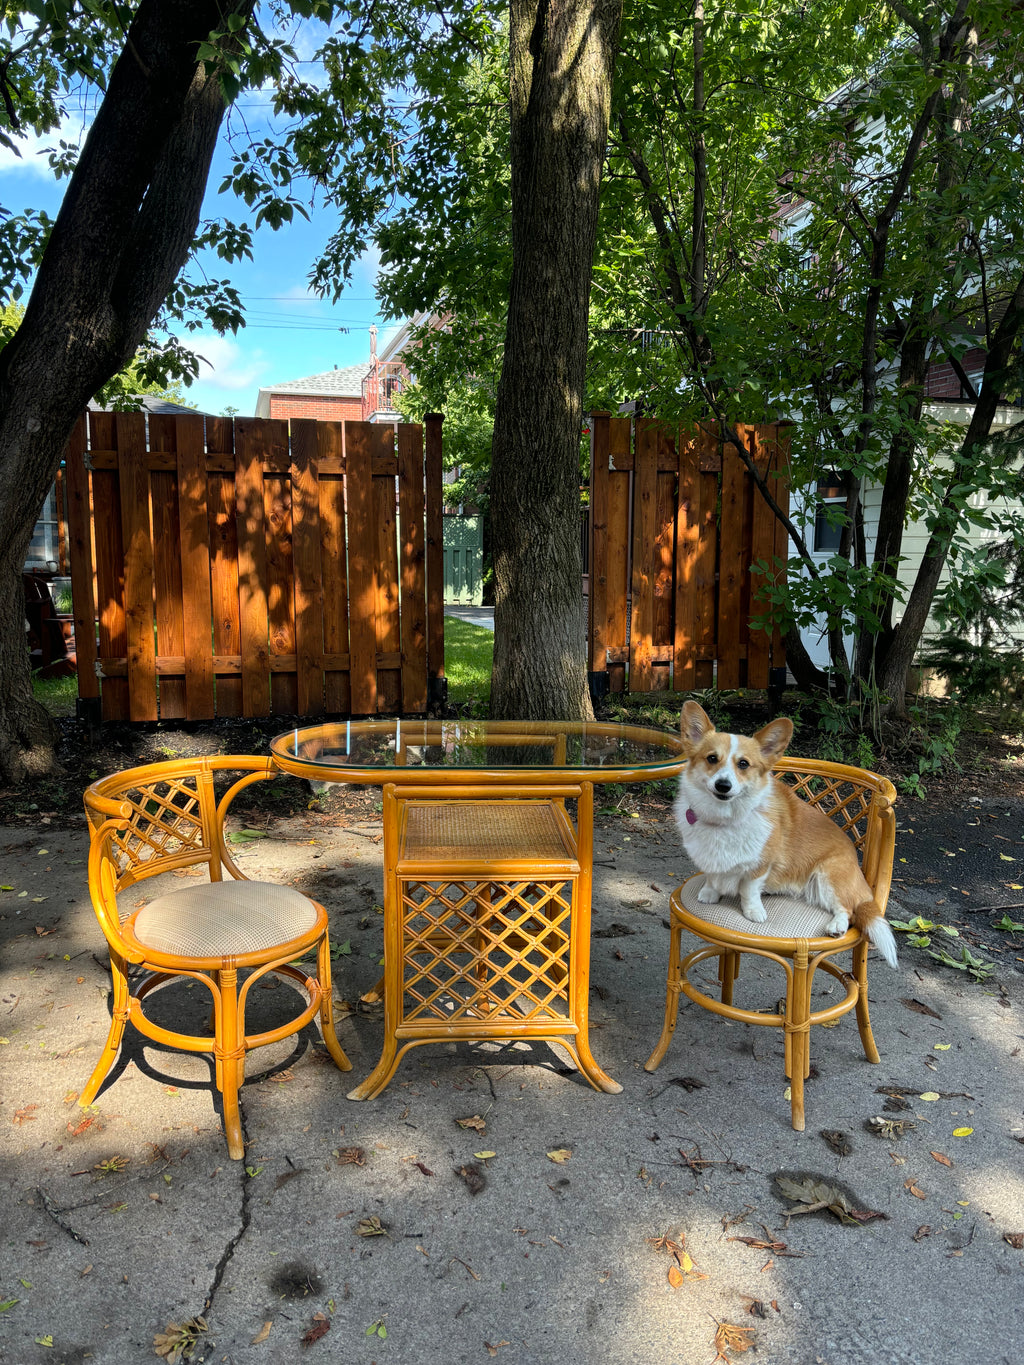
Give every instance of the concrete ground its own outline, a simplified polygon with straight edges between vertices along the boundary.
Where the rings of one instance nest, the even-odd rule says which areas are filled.
[[[556,1047],[435,1045],[412,1051],[381,1098],[359,1105],[344,1097],[378,1058],[382,1020],[357,1008],[338,1027],[355,1070],[341,1075],[312,1035],[255,1054],[241,1099],[248,1147],[244,1164],[228,1160],[205,1061],[133,1041],[116,1076],[88,1114],[75,1104],[107,1032],[109,978],[102,940],[87,897],[85,822],[0,828],[0,1058],[4,1203],[0,1273],[0,1360],[16,1365],[135,1365],[171,1353],[178,1328],[201,1315],[207,1324],[184,1359],[234,1365],[292,1365],[296,1360],[421,1365],[444,1361],[709,1365],[754,1344],[762,1364],[833,1365],[1020,1361],[1024,1252],[1024,979],[1008,960],[995,980],[979,985],[902,943],[898,973],[872,962],[872,1016],[882,1064],[865,1062],[852,1018],[813,1032],[806,1133],[791,1130],[778,1033],[727,1022],[687,1003],[666,1061],[655,1075],[642,1070],[662,1023],[668,892],[690,871],[666,810],[631,816],[613,805],[599,815],[591,986],[593,1052],[625,1089],[615,1097],[591,1091]],[[382,940],[379,822],[368,808],[351,818],[296,815],[240,851],[246,874],[293,882],[329,906],[336,957],[336,997],[355,1003],[378,977]],[[778,1173],[837,1186],[870,1221],[844,1224],[826,1210],[790,1218]],[[744,1002],[771,1007],[784,989],[769,967],[747,963]],[[290,989],[257,992],[259,1013],[270,1018]],[[871,1119],[907,1122],[903,1136],[871,1132]],[[360,1236],[368,1219],[379,1219],[381,1235]],[[903,1110],[880,1086],[906,1092]]]

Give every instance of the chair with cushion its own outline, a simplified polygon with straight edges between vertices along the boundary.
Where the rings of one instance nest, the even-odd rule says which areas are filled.
[[[291,887],[245,879],[227,852],[223,820],[234,798],[250,784],[278,775],[270,758],[229,756],[161,762],[120,772],[94,782],[83,796],[90,827],[89,885],[93,906],[108,944],[113,984],[112,1018],[105,1048],[78,1102],[84,1107],[95,1099],[117,1056],[127,1023],[158,1044],[213,1056],[230,1157],[240,1160],[244,1152],[238,1102],[248,1051],[294,1035],[318,1015],[324,1043],[337,1066],[346,1072],[352,1066],[336,1037],[333,1024],[327,914],[322,906]],[[202,984],[211,996],[210,1036],[177,1031],[148,1018],[143,1005],[152,991],[184,978]],[[295,982],[309,998],[305,1007],[283,1024],[253,1034],[246,1030],[252,989],[269,974]],[[204,866],[210,880],[163,891],[147,903],[127,905],[120,893],[151,877]],[[243,773],[218,800],[213,782],[226,771]],[[315,952],[315,969],[297,961]]]
[[[697,895],[705,879],[699,874],[688,880],[671,895],[669,967],[663,1031],[644,1068],[653,1072],[663,1060],[675,1031],[681,992],[701,1007],[734,1021],[784,1029],[786,1075],[790,1081],[792,1127],[804,1130],[804,1083],[810,1068],[809,1031],[814,1024],[828,1024],[855,1008],[861,1042],[869,1062],[880,1061],[870,1027],[867,986],[868,938],[853,926],[839,938],[824,933],[831,914],[805,902],[781,895],[764,895],[767,920],[759,924],[744,918],[735,897],[724,897],[717,905],[699,903]],[[826,761],[783,757],[775,766],[776,779],[787,783],[802,798],[824,810],[854,842],[860,853],[863,873],[881,911],[886,909],[892,876],[895,836],[895,787],[886,779],[863,769]],[[743,953],[781,965],[786,983],[784,1010],[761,1012],[733,1005],[733,990]],[[846,991],[843,999],[817,1011],[810,1008],[814,974],[820,969],[836,979]],[[721,1000],[704,993],[689,980],[690,970],[705,959],[717,957]],[[705,941],[704,945],[682,957],[683,929]],[[851,971],[832,959],[852,952]]]

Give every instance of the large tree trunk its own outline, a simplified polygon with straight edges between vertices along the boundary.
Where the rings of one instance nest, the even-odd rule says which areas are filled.
[[[10,782],[53,765],[52,733],[47,714],[33,701],[19,576],[32,531],[77,416],[97,390],[132,358],[187,258],[196,230],[210,164],[225,106],[217,75],[196,66],[196,44],[223,26],[224,7],[215,0],[142,0],[58,214],[21,326],[0,356],[0,498],[5,534],[0,560],[0,781]],[[248,14],[251,0],[233,7]]]
[[[591,278],[602,170],[607,140],[614,61],[622,4],[617,0],[512,0],[510,19],[512,274],[504,357],[497,395],[492,453],[491,506],[495,580],[495,640],[491,709],[497,718],[574,719],[592,715],[587,685],[579,518],[579,461]]]

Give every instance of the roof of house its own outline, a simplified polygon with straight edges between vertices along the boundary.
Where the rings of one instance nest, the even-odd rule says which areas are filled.
[[[362,398],[362,379],[367,375],[370,367],[368,361],[361,364],[331,370],[297,379],[271,384],[260,388],[256,406],[256,416],[268,416],[270,394],[296,395],[307,394],[318,396]]]
[[[152,395],[137,395],[134,400],[138,405],[136,410],[154,414],[187,414],[208,416],[213,415],[201,411],[195,408]],[[97,412],[110,412],[116,410],[99,404],[94,400],[90,400],[88,404],[89,410]]]

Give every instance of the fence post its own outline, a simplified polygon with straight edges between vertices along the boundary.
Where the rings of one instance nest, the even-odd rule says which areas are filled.
[[[426,528],[428,707],[444,705],[447,699],[444,657],[443,566],[442,433],[443,414],[428,412],[425,416],[425,480]]]

